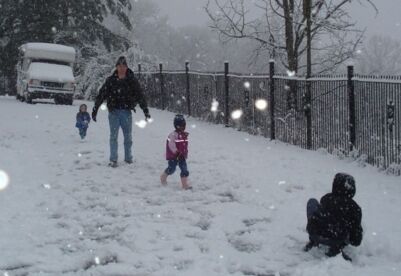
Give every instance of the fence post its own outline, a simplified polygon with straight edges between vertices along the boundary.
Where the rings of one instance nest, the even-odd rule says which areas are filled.
[[[271,126],[270,138],[271,140],[275,140],[276,139],[275,134],[275,98],[274,94],[275,86],[274,78],[275,72],[275,63],[272,59],[269,63],[270,70],[269,73],[270,88],[269,92],[270,104],[270,128]]]
[[[142,67],[140,62],[138,65],[138,77],[140,80],[141,76]]]
[[[354,84],[353,80],[354,74],[354,67],[351,65],[347,67],[347,76],[348,74],[347,80],[348,78],[347,85],[348,92],[349,108],[349,128],[350,142],[349,149],[351,152],[354,148],[356,140],[356,127],[355,106],[355,101]]]
[[[306,117],[306,127],[307,125],[306,134],[306,140],[307,145],[306,145],[308,150],[312,149],[312,112],[311,114],[312,106],[312,99],[311,82],[307,76],[306,81],[306,89],[304,103],[304,110]]]
[[[229,127],[229,75],[229,62],[226,61],[224,65],[225,68],[224,73],[225,83],[224,81],[225,87],[225,126],[228,127]]]
[[[189,61],[187,61],[185,62],[186,80],[186,93],[187,109],[188,115],[191,116],[191,107],[190,90],[190,83],[189,66]]]
[[[161,62],[159,65],[160,79],[161,93],[162,109],[163,110],[165,110],[165,101],[164,84],[163,68],[163,64]]]

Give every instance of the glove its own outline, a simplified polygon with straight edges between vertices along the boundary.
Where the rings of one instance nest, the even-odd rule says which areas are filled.
[[[146,107],[143,111],[145,116],[145,120],[148,121],[150,118],[151,120],[151,115],[150,115],[148,107],[147,109]]]
[[[95,122],[97,122],[97,110],[94,109],[92,113],[92,120]]]

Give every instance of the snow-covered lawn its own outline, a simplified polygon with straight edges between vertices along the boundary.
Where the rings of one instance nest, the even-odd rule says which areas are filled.
[[[192,119],[187,120],[190,134],[190,177],[194,191],[180,191],[178,174],[171,178],[168,187],[160,187],[159,176],[166,165],[164,155],[166,135],[172,130],[173,113],[151,110],[155,122],[144,129],[134,127],[134,150],[136,162],[133,166],[123,165],[116,169],[108,168],[108,131],[107,111],[100,112],[97,124],[92,123],[88,132],[88,140],[82,144],[74,127],[79,101],[73,107],[48,104],[26,105],[8,97],[0,97],[0,169],[10,176],[9,186],[0,192],[0,275],[186,275],[190,276],[235,275],[401,275],[401,178],[385,175],[370,167],[361,168],[355,163],[318,152],[310,152],[297,148]],[[361,247],[347,250],[354,259],[352,265],[340,257],[328,259],[318,249],[306,254],[301,250],[307,240],[305,229],[305,203],[311,197],[320,197],[331,190],[331,182],[335,172],[347,172],[355,176],[357,183],[356,200],[363,209],[364,240]],[[143,118],[142,113],[135,115],[136,121]]]

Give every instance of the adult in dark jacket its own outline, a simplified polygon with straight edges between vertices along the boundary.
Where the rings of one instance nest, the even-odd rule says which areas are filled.
[[[96,122],[97,113],[99,108],[105,100],[106,101],[109,113],[110,137],[110,167],[117,167],[118,155],[118,137],[119,129],[121,126],[124,136],[125,162],[129,164],[133,163],[132,148],[132,110],[135,110],[136,105],[139,104],[145,115],[146,120],[150,118],[147,102],[138,80],[136,79],[132,70],[128,68],[126,58],[122,56],[118,59],[115,72],[109,77],[101,88],[95,102],[92,114],[92,119]]]
[[[344,259],[351,260],[342,250],[346,246],[350,244],[354,246],[359,246],[362,240],[363,230],[361,225],[362,213],[361,208],[353,199],[356,192],[355,180],[352,176],[344,173],[338,173],[335,177],[333,182],[332,193],[327,194],[321,198],[320,203],[315,199],[310,199],[307,205],[307,215],[308,219],[307,228],[309,235],[310,242],[305,246],[305,251],[309,251],[313,247],[321,244],[326,245],[330,248],[325,254],[330,257],[343,253]]]

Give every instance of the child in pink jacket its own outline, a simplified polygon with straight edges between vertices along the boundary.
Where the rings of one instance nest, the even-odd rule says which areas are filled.
[[[168,162],[168,167],[161,176],[161,183],[166,186],[167,182],[167,177],[175,172],[177,165],[178,165],[181,171],[181,182],[183,190],[188,190],[193,188],[188,184],[188,179],[189,173],[187,167],[186,159],[188,158],[188,137],[189,133],[185,131],[186,127],[186,123],[185,119],[183,115],[176,115],[174,120],[174,124],[175,130],[168,137],[166,144],[166,158]]]

